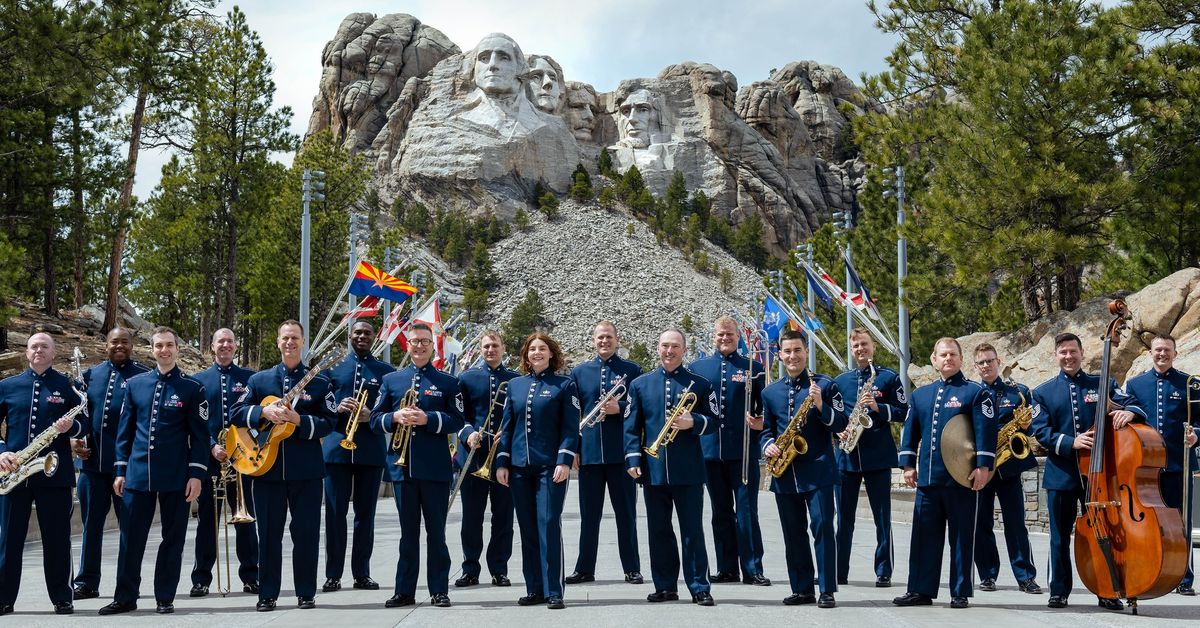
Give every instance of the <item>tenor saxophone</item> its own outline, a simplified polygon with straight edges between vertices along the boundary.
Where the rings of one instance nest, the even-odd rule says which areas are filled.
[[[1012,419],[999,430],[994,468],[998,468],[1010,458],[1023,459],[1028,457],[1031,450],[1029,442],[1029,436],[1022,432],[1030,427],[1032,420],[1032,408],[1018,388],[1018,394],[1021,400],[1020,404],[1014,411]]]
[[[17,467],[14,471],[0,474],[0,495],[8,494],[24,481],[40,472],[47,476],[53,475],[58,468],[59,462],[57,453],[52,451],[43,456],[36,455],[51,444],[59,435],[58,431],[51,425],[38,434],[27,446],[15,454]],[[81,412],[87,406],[87,397],[77,389],[71,388],[81,399],[80,404],[70,410],[59,419],[72,419]]]
[[[767,458],[766,469],[773,477],[778,478],[782,476],[797,457],[806,453],[808,449],[807,441],[801,434],[807,422],[807,416],[815,401],[815,395],[809,394],[805,399],[798,410],[791,418],[786,428],[777,438],[774,443],[780,450],[780,454],[773,458]]]
[[[846,453],[852,452],[856,447],[864,431],[873,426],[873,421],[869,415],[869,405],[861,402],[861,391],[872,391],[877,372],[872,361],[868,363],[871,369],[870,377],[864,383],[860,389],[860,399],[848,419],[849,424],[847,438],[839,443],[839,447]]]

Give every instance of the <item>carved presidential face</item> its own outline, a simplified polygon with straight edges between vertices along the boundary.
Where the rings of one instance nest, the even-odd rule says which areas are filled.
[[[650,145],[653,128],[657,120],[657,114],[653,94],[646,89],[639,89],[628,96],[620,105],[618,111],[618,128],[622,143],[633,148],[645,148]]]
[[[563,89],[562,78],[558,72],[547,59],[539,57],[534,59],[529,75],[529,86],[531,98],[538,109],[550,113],[556,112],[563,97]]]
[[[578,83],[572,83],[567,93],[567,109],[565,113],[565,118],[570,125],[575,138],[580,141],[592,141],[595,116],[593,109],[595,102],[595,95],[587,88]]]
[[[475,54],[474,79],[476,86],[489,95],[496,96],[516,94],[520,87],[519,75],[520,65],[517,48],[511,40],[495,36],[488,36],[482,40],[476,48]]]

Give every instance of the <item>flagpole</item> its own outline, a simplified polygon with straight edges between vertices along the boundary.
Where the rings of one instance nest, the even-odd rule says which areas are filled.
[[[847,307],[846,316],[846,369],[849,370],[855,367],[852,348],[851,336],[854,328],[853,323],[853,316],[851,312],[851,308]],[[847,290],[851,289],[852,280],[850,276],[851,272],[851,250],[848,232],[846,240],[844,251],[846,266],[846,282]]]
[[[810,373],[816,372],[815,337],[815,330],[808,330],[808,369]],[[810,242],[796,247],[798,257],[803,255],[803,261],[811,265],[814,255],[813,246]],[[814,296],[811,284],[810,282],[808,286],[807,299],[808,307],[810,311],[814,311]],[[794,284],[791,284],[794,293],[796,292]]]

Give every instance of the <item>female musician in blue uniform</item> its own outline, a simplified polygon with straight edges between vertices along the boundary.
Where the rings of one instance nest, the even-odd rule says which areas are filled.
[[[510,381],[502,423],[502,434],[496,465],[496,480],[510,488],[521,535],[523,572],[528,594],[517,601],[522,607],[543,603],[552,609],[564,609],[563,595],[564,583],[561,520],[570,468],[577,455],[579,440],[580,403],[576,385],[571,379],[557,374],[564,365],[563,354],[557,342],[542,332],[535,332],[526,339],[520,351],[522,369],[528,374]]]

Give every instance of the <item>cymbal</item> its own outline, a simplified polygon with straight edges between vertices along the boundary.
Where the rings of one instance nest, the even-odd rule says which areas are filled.
[[[942,459],[947,470],[956,482],[968,488],[972,487],[969,477],[975,466],[975,456],[974,431],[972,420],[968,414],[963,413],[952,417],[943,430],[940,439]]]

